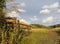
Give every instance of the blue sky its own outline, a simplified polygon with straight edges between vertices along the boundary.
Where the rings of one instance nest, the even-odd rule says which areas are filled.
[[[21,3],[21,6],[17,7],[20,9],[24,9],[20,11],[24,11],[20,13],[19,13],[17,17],[17,19],[21,20],[21,19],[33,24],[37,24],[50,25],[59,24],[60,22],[60,0],[16,0],[16,2]]]

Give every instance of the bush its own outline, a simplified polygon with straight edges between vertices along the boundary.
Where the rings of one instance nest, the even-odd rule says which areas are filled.
[[[56,32],[60,37],[60,30],[59,28]]]

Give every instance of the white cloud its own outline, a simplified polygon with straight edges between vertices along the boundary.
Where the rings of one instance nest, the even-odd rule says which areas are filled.
[[[21,5],[19,6],[25,7],[26,5],[27,4],[23,2],[19,4]]]
[[[59,7],[59,3],[57,1],[55,4],[54,2],[51,6],[50,4],[50,8],[58,8]]]
[[[47,5],[45,5],[41,8],[49,8],[49,6]]]
[[[16,11],[12,11],[11,13],[16,14]]]
[[[21,9],[17,9],[17,11],[11,11],[7,12],[6,18],[7,17],[18,17],[19,12],[20,13],[27,12],[25,10]]]
[[[15,11],[10,11],[12,12],[7,12],[6,18],[7,17],[17,17],[18,13]]]
[[[54,2],[56,3],[53,3],[49,5],[45,5],[41,8],[45,10],[41,10],[40,13],[45,14],[49,14],[52,10],[53,14],[55,12],[60,12],[59,7],[60,7],[59,2]]]
[[[55,8],[55,9],[59,7],[59,2],[56,2],[50,5],[45,5],[41,8]]]
[[[32,16],[34,17],[30,18],[30,20],[35,21],[39,20],[38,19],[37,16]]]
[[[9,7],[13,6],[20,7],[25,7],[26,5],[26,3],[24,2],[18,3],[20,2],[13,1],[15,2],[10,2],[8,3],[7,1],[6,6]]]
[[[26,10],[20,9],[17,10],[20,12],[26,12]]]
[[[56,11],[60,13],[60,9],[59,9]]]
[[[29,26],[30,23],[23,19],[20,19],[20,23],[24,24],[28,24]]]
[[[43,19],[43,23],[50,23],[54,21],[54,17],[52,16],[48,17]]]
[[[39,12],[42,14],[49,14],[50,12],[50,10],[46,9],[42,10]]]

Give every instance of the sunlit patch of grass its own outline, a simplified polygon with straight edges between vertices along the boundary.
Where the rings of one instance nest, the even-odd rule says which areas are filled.
[[[39,28],[35,28],[37,29],[32,29],[33,32],[46,32],[47,33],[51,31],[52,30],[41,28],[42,29]]]

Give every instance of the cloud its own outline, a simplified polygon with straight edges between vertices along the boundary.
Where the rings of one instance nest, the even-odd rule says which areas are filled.
[[[8,5],[13,6],[24,7],[26,6],[26,3],[24,2],[19,3],[17,2],[10,2],[8,3],[7,1],[6,6],[10,6]]]
[[[51,6],[50,4],[50,8],[58,8],[59,7],[59,3],[57,1],[55,4],[54,2]]]
[[[32,16],[34,17],[30,18],[30,20],[35,21],[39,20],[38,19],[37,16]]]
[[[7,12],[6,18],[7,17],[17,17],[18,13],[15,11],[10,11],[12,12]]]
[[[47,5],[45,5],[41,8],[45,8],[45,9],[50,7]]]
[[[42,10],[41,9],[40,14],[49,14],[50,12],[50,10],[46,9]]]
[[[59,9],[56,11],[60,13],[60,9]]]
[[[50,23],[54,21],[54,17],[52,16],[48,17],[43,19],[43,23]]]
[[[49,8],[54,8],[54,9],[59,7],[59,2],[56,2],[50,5],[45,5],[41,8],[46,8],[44,9]]]
[[[23,2],[19,4],[21,5],[19,6],[25,7],[26,5],[27,4]]]
[[[25,10],[21,9],[17,9],[17,11],[11,11],[7,12],[6,18],[7,17],[18,17],[19,11],[20,13],[27,12]]]
[[[17,10],[20,12],[26,12],[26,10],[20,9]]]
[[[31,25],[30,24],[30,23],[23,19],[20,19],[20,23],[25,24]]]
[[[53,3],[49,5],[45,5],[41,8],[44,9],[40,11],[40,14],[46,14],[53,13],[60,12],[59,6],[60,8],[59,2],[54,2],[56,3]]]

